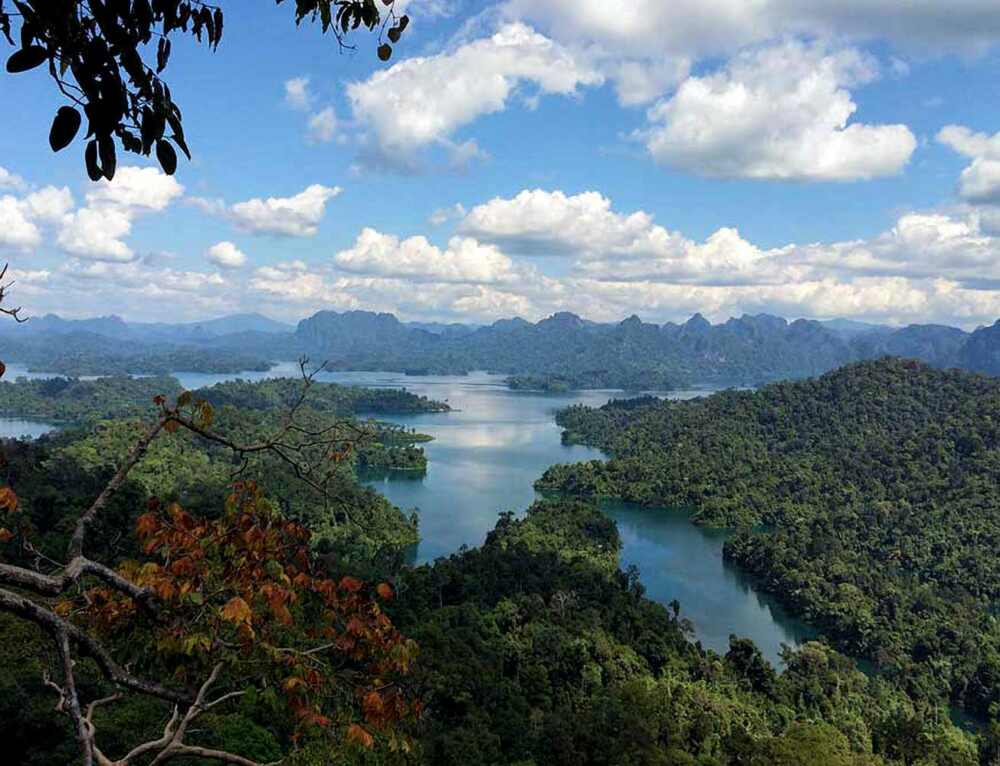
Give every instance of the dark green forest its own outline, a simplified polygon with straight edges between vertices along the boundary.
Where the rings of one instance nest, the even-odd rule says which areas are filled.
[[[997,548],[1000,537],[1000,450],[1000,381],[959,371],[940,371],[912,361],[886,360],[850,366],[813,380],[775,384],[756,391],[730,391],[690,402],[666,402],[650,398],[610,403],[601,409],[571,408],[558,414],[566,439],[600,445],[614,456],[608,461],[550,468],[538,483],[539,488],[592,497],[617,496],[651,507],[685,507],[697,524],[741,528],[725,547],[725,556],[753,574],[792,611],[825,632],[841,650],[870,661],[878,673],[920,699],[949,700],[984,719],[996,720],[1000,698],[1000,629],[995,610],[1000,588]]]
[[[874,658],[882,672],[864,674],[850,658],[823,640],[785,652],[785,669],[773,669],[749,640],[732,637],[725,656],[701,649],[679,603],[667,608],[646,599],[637,572],[620,570],[621,541],[614,525],[589,501],[568,498],[538,502],[523,518],[506,512],[482,546],[412,569],[402,553],[415,538],[415,525],[358,480],[359,462],[346,460],[337,470],[328,495],[302,485],[273,456],[262,456],[244,469],[243,479],[255,479],[283,516],[300,521],[309,531],[316,561],[333,577],[359,576],[392,584],[386,613],[419,649],[405,688],[422,702],[424,714],[401,725],[411,745],[399,751],[382,739],[361,750],[351,744],[293,743],[296,727],[273,693],[264,688],[205,718],[193,738],[264,763],[292,750],[286,764],[988,765],[1000,753],[1000,729],[985,725],[977,734],[958,729],[948,717],[948,696],[978,711],[988,708],[993,688],[987,675],[994,637],[985,590],[971,590],[972,581],[989,582],[989,486],[985,482],[991,441],[985,425],[969,430],[972,411],[982,424],[996,385],[978,377],[893,361],[855,366],[818,380],[728,393],[683,405],[651,399],[616,401],[599,410],[574,409],[559,414],[572,438],[599,440],[617,456],[608,465],[584,464],[547,473],[544,484],[573,490],[568,479],[624,494],[626,476],[661,493],[643,495],[650,506],[681,501],[667,497],[664,468],[680,456],[669,456],[682,443],[688,456],[687,479],[699,465],[719,483],[693,484],[683,502],[694,509],[699,499],[721,497],[721,488],[745,474],[734,459],[706,465],[714,446],[745,432],[742,454],[797,488],[787,502],[772,505],[767,494],[747,498],[747,513],[725,515],[738,499],[706,505],[701,523],[751,524],[726,551],[781,589],[794,574],[813,586],[791,605],[821,626],[843,651]],[[58,556],[79,517],[140,432],[136,411],[157,380],[70,382],[87,387],[92,416],[33,442],[6,442],[5,482],[17,492],[36,556]],[[218,516],[236,468],[231,454],[182,430],[154,443],[95,530],[95,557],[114,562],[145,557],[130,532],[151,501],[180,504],[194,513]],[[55,715],[43,680],[52,649],[35,627],[6,616],[0,619],[0,718],[13,763],[74,763],[77,751],[67,720]],[[227,384],[202,393],[214,402],[214,425],[237,437],[254,438],[294,399],[295,381]],[[899,524],[906,514],[888,514],[908,475],[910,509],[946,490],[957,492],[965,477],[980,493],[979,505],[920,518],[921,539],[897,529],[895,548],[880,540],[852,553],[876,518]],[[117,752],[156,735],[170,711],[164,703],[136,696],[98,713],[103,745]],[[440,405],[396,392],[311,388],[306,418],[343,417],[375,403],[410,411]],[[923,489],[905,463],[889,463],[866,483],[846,474],[896,451],[889,445],[912,444],[911,460],[950,435],[977,434],[983,445],[960,450],[969,466],[945,480],[928,471],[956,451],[951,445],[916,463]],[[419,435],[398,428],[378,431],[378,449],[418,449]],[[865,526],[845,514],[852,496],[859,499],[883,486]],[[89,698],[106,693],[108,684],[85,662],[79,676]],[[5,562],[31,565],[16,539],[2,545]],[[25,402],[45,399],[37,383],[13,383]],[[847,633],[868,616],[864,634],[871,644],[852,643]],[[953,693],[961,671],[980,697]],[[888,407],[904,406],[895,426],[880,425]],[[877,567],[863,558],[875,545],[887,545]],[[820,502],[833,482],[844,486],[832,505]],[[962,566],[940,568],[940,545]],[[836,612],[846,632],[838,632],[824,615]],[[965,525],[961,534],[948,532],[944,520]],[[797,484],[788,472],[812,467]]]

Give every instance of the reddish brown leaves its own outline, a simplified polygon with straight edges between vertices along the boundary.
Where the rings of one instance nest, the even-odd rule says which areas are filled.
[[[340,580],[340,588],[349,592],[350,593],[358,593],[364,586],[363,582],[353,577],[345,576]]]
[[[356,577],[327,578],[315,569],[308,530],[281,517],[252,481],[235,485],[223,515],[215,520],[195,517],[176,504],[152,502],[136,522],[136,534],[149,560],[122,564],[120,574],[156,595],[158,603],[155,616],[151,616],[130,598],[109,589],[93,588],[72,606],[79,618],[106,632],[132,630],[143,637],[164,662],[182,668],[195,656],[199,664],[224,662],[239,679],[239,668],[246,663],[255,679],[265,675],[284,692],[286,704],[299,723],[300,731],[332,733],[333,722],[361,721],[348,730],[349,740],[368,748],[380,734],[398,744],[399,723],[420,716],[420,706],[399,690],[396,679],[409,671],[417,647],[401,635],[379,605],[395,596],[389,583],[371,586]]]
[[[18,498],[14,491],[8,486],[0,487],[0,510],[4,510],[10,512],[14,512],[17,510],[19,502]]]
[[[360,725],[356,724],[351,724],[347,731],[347,737],[348,741],[355,743],[367,749],[371,748],[374,743],[374,739],[372,735]]]
[[[236,596],[228,601],[220,611],[222,618],[228,621],[238,624],[247,623],[251,623],[252,612],[249,606],[243,598]]]

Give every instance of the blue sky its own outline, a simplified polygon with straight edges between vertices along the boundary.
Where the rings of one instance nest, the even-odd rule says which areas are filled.
[[[360,36],[356,53],[342,53],[312,25],[295,28],[290,5],[228,3],[224,41],[215,54],[177,38],[166,78],[182,110],[194,160],[168,179],[150,163],[128,154],[111,185],[86,180],[80,141],[55,156],[45,140],[51,117],[62,103],[43,71],[0,77],[0,97],[8,107],[0,131],[0,256],[9,261],[25,311],[80,316],[114,313],[136,320],[191,320],[251,309],[292,321],[322,308],[388,310],[408,319],[487,321],[517,314],[533,320],[562,309],[605,321],[636,314],[650,321],[677,320],[699,310],[715,321],[750,311],[822,318],[841,316],[894,323],[943,322],[971,327],[1000,318],[1000,17],[991,0],[903,5],[893,0],[638,1],[615,13],[601,0],[503,0],[495,4],[456,0],[410,0],[412,23],[388,65],[376,60],[373,40]]]

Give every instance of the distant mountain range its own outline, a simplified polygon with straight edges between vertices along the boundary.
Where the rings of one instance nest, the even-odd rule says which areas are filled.
[[[939,367],[956,367],[1000,375],[1000,323],[972,331],[932,324],[897,328],[845,320],[787,320],[771,315],[746,315],[713,325],[698,313],[683,323],[651,324],[632,316],[618,323],[596,323],[564,311],[535,323],[518,318],[499,320],[487,326],[478,325],[401,322],[392,313],[321,311],[291,327],[258,314],[240,314],[197,323],[131,323],[114,316],[76,321],[48,315],[24,324],[0,323],[0,359],[67,374],[95,374],[101,371],[158,372],[173,369],[227,372],[310,355],[314,360],[326,360],[333,368],[456,374],[481,369],[512,375],[528,386],[660,388],[701,383],[719,385],[753,385],[773,380],[812,376],[853,361],[889,356],[917,358]]]

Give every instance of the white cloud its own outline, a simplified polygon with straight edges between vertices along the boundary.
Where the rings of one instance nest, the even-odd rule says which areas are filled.
[[[851,49],[829,53],[820,47],[789,42],[775,47],[739,54],[722,69],[708,76],[688,78],[672,97],[649,110],[652,126],[646,137],[649,151],[658,163],[709,176],[767,179],[846,181],[896,174],[902,170],[916,147],[916,139],[905,125],[870,125],[849,121],[857,108],[846,88],[870,81],[877,75],[877,65],[870,57]]]
[[[456,203],[449,207],[436,209],[427,220],[434,226],[439,226],[449,221],[461,219],[465,217],[467,212],[464,206],[460,203]]]
[[[962,172],[959,179],[958,190],[962,198],[973,203],[1000,204],[1000,132],[991,136],[981,133],[975,133],[964,126],[948,125],[940,130],[936,140],[973,161]]]
[[[415,236],[404,240],[391,236],[366,227],[358,236],[354,246],[335,255],[334,262],[341,270],[363,274],[412,279],[418,281],[472,283],[484,284],[511,279],[516,274],[512,261],[493,246],[480,243],[471,238],[453,237],[443,251],[421,236]]]
[[[406,59],[374,74],[366,81],[350,83],[348,93],[354,117],[373,131],[379,148],[386,156],[403,155],[403,165],[409,152],[431,145],[453,147],[451,137],[456,130],[483,115],[501,111],[519,86],[529,86],[529,95],[546,94],[574,95],[580,85],[598,85],[602,79],[598,72],[574,58],[567,50],[522,24],[507,24],[492,36],[463,44],[451,51],[431,56]]]
[[[229,241],[223,241],[211,246],[206,252],[206,256],[209,261],[218,266],[225,269],[237,269],[243,267],[247,262],[247,256],[233,243]]]
[[[309,88],[310,78],[302,76],[290,79],[284,82],[284,100],[287,106],[297,110],[306,111],[311,107],[313,98]]]
[[[58,223],[72,209],[73,203],[72,195],[68,189],[48,186],[19,198],[10,194],[0,196],[0,249],[29,250],[42,245],[43,237],[39,224],[49,224]]]
[[[645,211],[624,215],[611,211],[611,200],[592,190],[571,197],[558,190],[552,192],[537,189],[522,191],[512,199],[496,198],[473,208],[460,224],[460,231],[500,245],[514,253],[528,255],[557,255],[583,251],[598,252],[619,252],[650,231],[652,219]]]
[[[184,188],[173,178],[152,167],[141,168],[129,166],[119,168],[111,182],[103,180],[91,187],[86,196],[87,205],[72,212],[67,212],[72,200],[65,191],[63,197],[51,192],[45,200],[40,202],[53,212],[63,203],[67,211],[61,217],[57,243],[66,252],[82,258],[121,263],[133,260],[136,254],[124,240],[130,233],[134,219],[141,214],[162,211],[183,194]]]
[[[119,168],[112,181],[100,180],[87,195],[88,204],[92,207],[111,206],[136,212],[143,211],[161,211],[183,194],[184,188],[171,176],[166,175],[157,168],[128,166]]]
[[[950,3],[929,1],[901,3],[897,0],[693,0],[633,0],[625,5],[604,0],[508,0],[505,7],[506,17],[531,21],[564,44],[595,45],[627,55],[702,57],[728,53],[735,48],[796,34],[812,37],[869,40],[882,38],[897,46],[933,53],[948,51],[978,52],[1000,40],[1000,24],[994,0],[958,0]]]
[[[0,165],[0,189],[7,189],[17,191],[23,190],[27,185],[23,178],[9,171]]]
[[[319,184],[312,184],[298,194],[288,198],[270,197],[265,199],[255,198],[227,207],[223,201],[192,197],[187,200],[209,214],[227,217],[241,229],[256,234],[271,234],[293,237],[310,237],[315,235],[325,212],[326,203],[343,192],[340,187],[329,187]]]
[[[458,227],[464,234],[521,255],[562,255],[570,258],[571,272],[561,282],[574,297],[570,310],[587,306],[611,319],[617,310],[628,314],[637,309],[682,311],[684,306],[709,313],[767,310],[794,316],[849,316],[914,321],[989,319],[991,310],[1000,313],[1000,239],[988,233],[977,210],[960,216],[937,213],[908,213],[900,216],[892,228],[870,239],[816,244],[796,244],[764,249],[744,239],[735,228],[722,227],[701,243],[659,225],[646,212],[621,213],[613,210],[609,199],[593,191],[571,196],[559,191],[532,190],[508,199],[498,198],[473,208]]]
[[[320,143],[327,143],[333,140],[337,134],[338,122],[334,108],[331,105],[322,110],[311,115],[307,124],[307,135],[310,141]]]
[[[59,188],[48,186],[26,196],[23,200],[22,204],[27,215],[33,219],[49,223],[57,223],[68,213],[72,210],[74,203],[73,197],[68,188],[64,187]]]
[[[19,199],[10,195],[0,196],[0,248],[9,248],[23,250],[38,246],[41,242],[41,233],[37,226],[30,220],[30,214]]]

